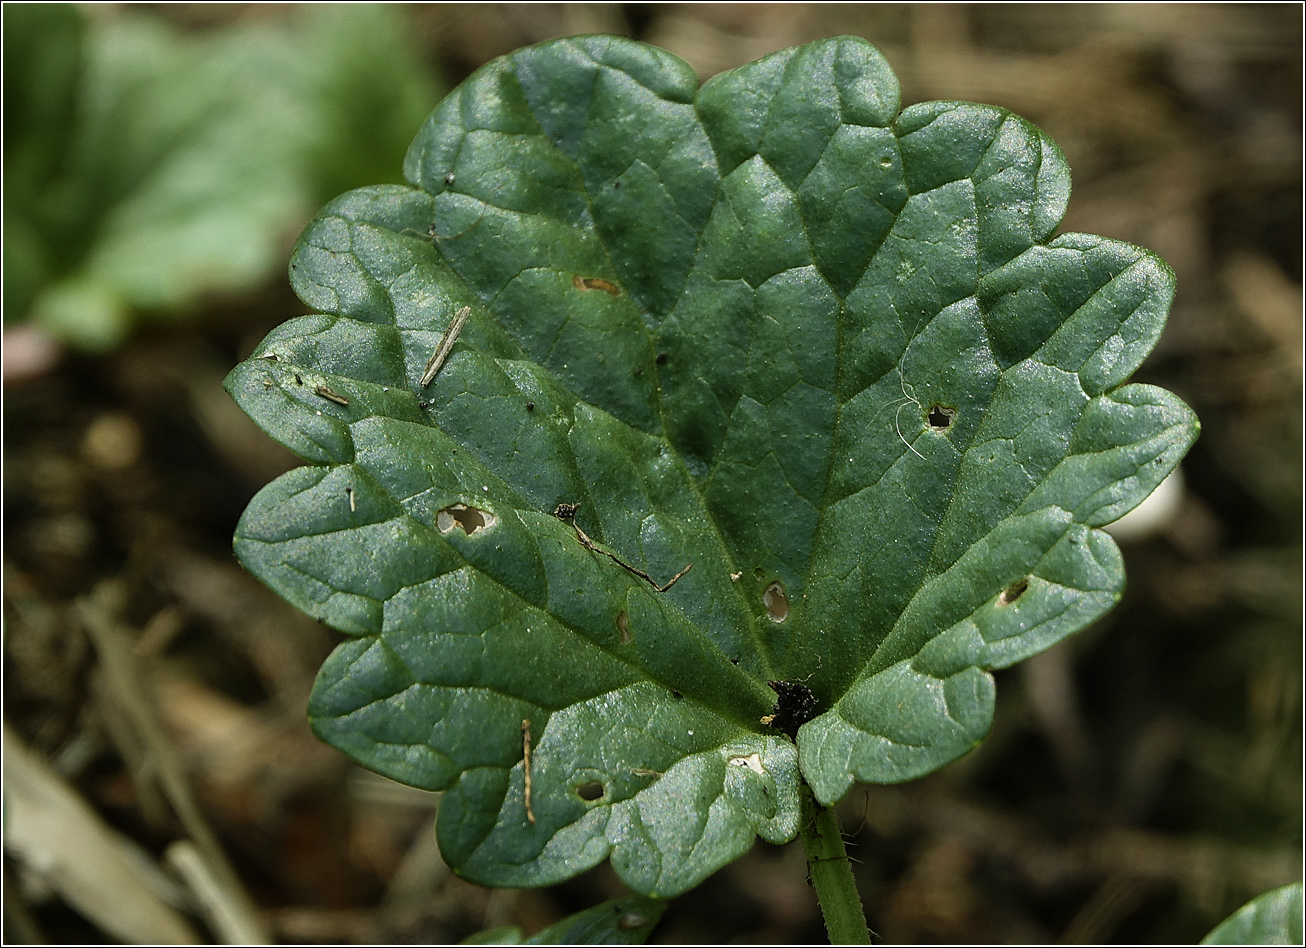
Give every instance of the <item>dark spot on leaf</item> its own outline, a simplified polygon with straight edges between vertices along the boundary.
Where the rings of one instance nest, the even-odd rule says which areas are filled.
[[[675,689],[672,689],[672,693],[675,698],[679,699],[683,698],[683,694],[679,691]]]
[[[619,189],[620,185],[620,180],[616,180],[618,181],[614,181],[613,186],[614,189]]]
[[[493,513],[459,503],[440,510],[437,515],[437,527],[443,533],[448,533],[456,526],[461,527],[468,536],[490,527],[497,523],[497,518]]]
[[[552,514],[557,518],[567,523],[574,522],[579,506],[579,504],[565,503],[560,503],[556,507]]]
[[[821,714],[817,700],[809,688],[801,681],[768,681],[769,686],[777,693],[777,701],[772,714],[764,721],[771,727],[781,731],[796,740],[797,732],[801,725]]]
[[[535,403],[532,401],[527,401],[525,406],[528,412],[533,411],[535,407]]]
[[[647,918],[641,915],[634,913],[628,913],[622,915],[617,922],[617,927],[621,930],[626,931],[630,931],[649,926],[649,922]]]
[[[628,644],[633,640],[628,625],[628,615],[625,609],[618,614],[617,623],[620,635],[620,642],[623,644]]]
[[[294,376],[295,381],[297,385],[304,385],[303,381],[300,375],[297,372]]]
[[[578,275],[573,277],[572,283],[575,288],[584,291],[597,289],[605,292],[612,297],[618,297],[622,294],[619,288],[605,279],[596,277],[585,278]]]
[[[740,660],[740,659],[736,658],[732,658],[730,662],[734,665],[738,665]]]
[[[655,363],[658,365],[662,365],[666,363],[668,357],[666,352],[659,352],[655,358]]]
[[[418,400],[418,407],[423,410],[429,408],[429,403],[423,400]]]
[[[578,785],[574,790],[580,798],[588,802],[592,802],[600,799],[605,795],[605,790],[601,782],[595,781],[591,781]]]
[[[957,414],[956,409],[949,407],[936,404],[930,408],[927,418],[931,427],[937,430],[942,430],[947,428],[951,425]]]
[[[455,174],[451,172],[445,175],[443,180],[446,186],[452,186],[455,181]]]
[[[1008,605],[1016,601],[1029,587],[1028,579],[1021,579],[1004,590],[998,599],[998,605],[1003,606]]]
[[[636,368],[635,373],[636,377],[641,377],[643,373],[643,369],[641,368]]]
[[[772,581],[763,592],[763,603],[771,620],[777,623],[783,622],[790,615],[790,605],[783,587],[778,581]]]

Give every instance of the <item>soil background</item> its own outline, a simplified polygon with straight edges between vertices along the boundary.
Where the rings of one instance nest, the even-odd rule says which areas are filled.
[[[425,56],[451,87],[487,60],[538,40],[589,32],[615,32],[660,45],[689,61],[703,78],[784,47],[847,32],[880,46],[902,81],[905,103],[952,98],[1002,105],[1035,122],[1064,148],[1075,180],[1063,228],[1132,241],[1161,254],[1178,272],[1178,293],[1165,336],[1136,379],[1168,387],[1195,408],[1203,426],[1170,515],[1147,535],[1121,539],[1130,584],[1124,602],[1102,621],[1047,653],[998,675],[998,711],[991,738],[963,761],[909,785],[856,788],[839,809],[876,940],[899,943],[1192,943],[1255,894],[1302,877],[1302,9],[1300,5],[529,5],[406,6]],[[366,773],[314,739],[303,716],[314,673],[339,637],[287,607],[239,567],[231,553],[233,526],[252,494],[296,461],[255,428],[221,389],[222,376],[280,322],[306,311],[282,278],[245,297],[212,299],[185,320],[145,327],[110,355],[65,354],[51,370],[4,387],[4,714],[8,727],[125,841],[206,938],[215,930],[186,887],[186,853],[216,845],[234,869],[213,898],[251,901],[269,937],[282,942],[451,942],[496,925],[519,924],[528,932],[625,890],[607,865],[551,889],[491,891],[455,879],[434,853],[430,826],[439,798]],[[761,845],[671,905],[651,940],[657,943],[805,943],[825,940],[800,847]],[[11,851],[5,857],[5,941],[96,942],[112,938],[37,865]],[[240,19],[289,15],[283,7],[153,5],[132,10],[203,32]]]

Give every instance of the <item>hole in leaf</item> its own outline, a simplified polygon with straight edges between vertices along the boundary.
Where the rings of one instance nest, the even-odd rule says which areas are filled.
[[[930,426],[936,430],[943,430],[949,427],[955,418],[957,413],[956,409],[936,404],[930,408],[927,418]]]
[[[774,581],[765,588],[763,595],[763,603],[771,620],[777,623],[783,622],[788,616],[790,612],[790,606],[783,587],[778,581]]]
[[[620,642],[623,644],[628,644],[632,641],[632,637],[629,631],[628,624],[628,615],[626,611],[622,609],[617,618],[617,624],[620,635]]]
[[[578,785],[574,790],[580,798],[588,802],[596,801],[602,798],[605,794],[605,790],[602,783],[595,781],[591,781]]]
[[[759,582],[765,578],[765,571],[760,567],[755,569],[753,574],[755,579]]]
[[[888,168],[892,166],[893,162],[891,156],[886,156],[881,158],[880,163],[881,167]]]
[[[1003,606],[1008,605],[1016,601],[1028,588],[1029,584],[1027,579],[1021,579],[1003,591],[998,600],[998,605]]]
[[[491,527],[498,521],[494,513],[459,503],[440,510],[437,515],[437,527],[441,533],[448,533],[456,526],[461,527],[468,536],[484,529]]]

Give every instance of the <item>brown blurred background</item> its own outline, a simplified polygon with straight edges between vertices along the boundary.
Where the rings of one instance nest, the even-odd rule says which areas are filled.
[[[1137,378],[1172,389],[1195,408],[1204,426],[1170,513],[1148,532],[1122,541],[1130,583],[1124,603],[1099,624],[999,677],[998,713],[991,739],[967,759],[915,784],[854,790],[840,808],[871,927],[888,942],[1193,942],[1254,894],[1301,878],[1302,832],[1302,141],[1301,5],[703,5],[531,4],[403,7],[424,58],[452,87],[485,61],[534,41],[604,31],[647,40],[688,60],[703,78],[788,46],[835,34],[859,34],[881,47],[901,79],[905,102],[955,98],[1002,105],[1034,121],[1063,146],[1075,178],[1065,229],[1134,241],[1162,255],[1178,273],[1178,294],[1164,338]],[[207,938],[260,934],[286,942],[449,942],[498,924],[534,929],[624,890],[606,865],[549,890],[491,891],[456,880],[438,859],[430,829],[438,798],[365,773],[311,737],[303,714],[312,677],[337,637],[290,609],[239,568],[229,550],[235,522],[252,493],[295,461],[250,424],[220,388],[223,374],[277,324],[305,309],[280,276],[255,292],[209,299],[184,321],[140,331],[114,352],[91,357],[73,352],[4,391],[5,940],[80,941],[189,935]],[[799,845],[757,848],[670,906],[653,942],[803,942],[824,940]],[[159,5],[120,12],[165,19],[197,33],[292,12],[268,5]],[[50,822],[38,834],[15,829],[20,803]]]

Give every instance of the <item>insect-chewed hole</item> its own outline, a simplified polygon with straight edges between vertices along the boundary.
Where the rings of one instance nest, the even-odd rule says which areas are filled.
[[[457,503],[440,510],[437,515],[437,527],[441,533],[448,533],[456,526],[461,527],[467,535],[472,535],[483,529],[491,527],[497,522],[497,518],[493,513],[463,504]]]
[[[763,603],[771,620],[777,623],[783,622],[788,616],[790,612],[790,605],[783,587],[778,581],[774,581],[763,591]]]
[[[628,615],[626,610],[622,610],[618,616],[616,622],[620,635],[620,642],[623,644],[628,644],[633,640],[628,625]]]
[[[625,931],[631,931],[649,926],[649,922],[648,918],[642,915],[635,913],[626,913],[619,918],[617,924],[618,929]]]
[[[1016,601],[1028,588],[1029,584],[1028,579],[1021,579],[1002,592],[998,599],[998,605],[1003,606],[1008,605]]]
[[[602,798],[605,793],[605,789],[602,783],[598,781],[589,781],[575,786],[575,793],[583,800],[589,802],[593,802]]]
[[[935,430],[945,430],[952,424],[957,414],[956,408],[935,404],[930,409],[927,416],[928,423]]]

